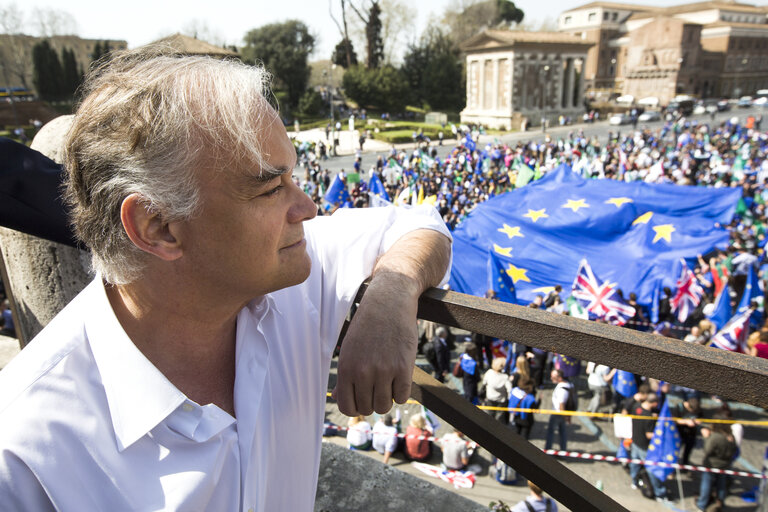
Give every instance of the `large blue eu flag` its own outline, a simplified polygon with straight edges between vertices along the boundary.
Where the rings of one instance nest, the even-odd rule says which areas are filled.
[[[586,258],[601,278],[616,284],[625,294],[636,292],[640,304],[650,304],[655,291],[664,285],[675,289],[682,258],[695,265],[697,254],[705,254],[717,247],[726,248],[729,234],[722,226],[730,222],[741,193],[739,189],[725,189],[584,179],[564,164],[541,179],[516,190],[495,197],[477,206],[454,232],[454,260],[450,286],[457,291],[483,296],[487,289],[489,253],[494,252],[508,259],[510,276],[515,286],[518,304],[530,303],[534,296],[558,284],[567,289],[573,281],[582,259]]]

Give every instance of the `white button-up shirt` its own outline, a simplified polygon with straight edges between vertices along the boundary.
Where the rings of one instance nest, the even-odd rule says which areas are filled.
[[[131,342],[112,311],[100,278],[89,284],[0,374],[0,506],[1,510],[62,511],[108,510],[309,511],[314,506],[330,360],[344,319],[361,282],[371,274],[375,262],[401,235],[418,228],[431,228],[450,236],[433,207],[403,209],[391,207],[341,211],[305,223],[307,246],[312,262],[311,276],[303,283],[254,300],[237,316],[234,403],[237,420],[214,404],[200,405],[185,397]]]

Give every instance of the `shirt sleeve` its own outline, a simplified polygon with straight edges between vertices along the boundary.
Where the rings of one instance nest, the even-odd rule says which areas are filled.
[[[332,216],[318,217],[304,224],[309,253],[313,261],[310,286],[312,290],[310,296],[321,316],[321,329],[325,338],[335,341],[343,321],[362,282],[371,275],[377,259],[386,252],[405,234],[420,229],[428,229],[440,232],[451,240],[451,235],[435,208],[427,204],[411,208],[387,207],[356,209],[339,209]],[[450,275],[450,264],[440,284],[446,283]]]
[[[28,466],[16,456],[8,451],[0,453],[0,502],[3,510],[55,511],[55,508],[38,478]]]

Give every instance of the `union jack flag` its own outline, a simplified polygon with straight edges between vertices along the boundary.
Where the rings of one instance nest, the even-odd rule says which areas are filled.
[[[749,308],[746,311],[735,316],[719,331],[711,338],[711,346],[725,350],[737,352],[745,352],[747,335],[749,330],[749,320],[754,310]]]
[[[693,273],[687,266],[683,259],[681,274],[677,282],[677,291],[674,297],[670,301],[672,312],[676,311],[679,322],[683,323],[698,305],[704,292]]]
[[[615,283],[603,282],[595,275],[587,261],[583,259],[580,263],[579,270],[572,286],[572,294],[588,312],[591,318],[601,318],[615,325],[624,325],[635,313],[635,309],[629,305],[616,293],[617,289]]]

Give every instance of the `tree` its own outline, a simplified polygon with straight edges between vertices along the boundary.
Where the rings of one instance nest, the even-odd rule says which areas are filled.
[[[353,66],[352,57],[352,44],[349,37],[348,26],[346,16],[346,0],[340,0],[343,27],[337,20],[333,13],[331,0],[329,0],[329,14],[339,30],[343,42],[345,43],[344,50],[346,58],[346,66],[343,67],[347,69]]]
[[[44,39],[33,46],[33,82],[39,95],[43,100],[50,101],[57,101],[61,99],[63,95],[62,66],[57,53],[53,49],[47,39]]]
[[[298,105],[298,109],[301,114],[307,116],[318,116],[323,109],[324,103],[322,96],[314,89],[309,88],[301,97]]]
[[[460,44],[476,34],[487,28],[498,28],[507,27],[514,23],[520,24],[524,17],[524,12],[509,0],[484,0],[472,2],[464,8],[447,8],[444,14],[443,24],[449,28],[448,32],[456,44]]]
[[[49,38],[58,35],[77,35],[77,23],[73,16],[66,11],[50,8],[35,8],[32,12],[32,16],[33,22],[36,26],[38,35],[43,38]]]
[[[377,69],[370,69],[360,66],[356,66],[347,70],[343,77],[343,85],[346,96],[355,102],[361,107],[390,112],[398,112],[404,109],[408,96],[408,82],[400,71],[389,65],[385,65]]]
[[[381,34],[382,30],[381,11],[379,4],[379,0],[371,0],[371,5],[365,14],[352,3],[349,4],[365,26],[367,56],[366,63],[368,69],[378,68],[383,62],[384,51],[383,42]]]
[[[409,41],[416,32],[415,21],[417,18],[417,12],[414,4],[399,0],[381,0],[380,4],[382,11],[382,38],[384,49],[384,63],[393,64],[401,56]]]
[[[62,88],[61,92],[62,98],[73,98],[77,89],[82,81],[83,73],[81,68],[79,68],[73,50],[68,48],[63,48],[61,57],[62,69],[62,76],[61,80],[62,84]]]
[[[334,49],[331,59],[332,63],[347,69],[358,64],[357,56],[353,46],[349,39],[344,39],[338,43]]]
[[[418,104],[428,104],[432,109],[441,110],[457,111],[462,108],[465,100],[464,83],[460,53],[449,36],[436,26],[431,26],[426,29],[419,42],[409,46],[404,57],[404,62],[401,69],[408,82],[413,99]]]
[[[242,51],[243,61],[250,64],[261,62],[274,75],[276,87],[287,91],[290,107],[296,107],[301,96],[306,90],[311,71],[308,62],[308,57],[314,48],[315,38],[309,33],[309,29],[303,22],[296,20],[289,20],[285,22],[269,24],[248,32],[245,37],[245,45]]]
[[[91,58],[92,62],[98,62],[101,58],[107,56],[111,52],[111,48],[108,41],[106,40],[101,43],[97,41],[91,54]]]
[[[25,22],[23,12],[13,3],[6,7],[0,6],[0,32],[4,34],[2,47],[0,47],[0,67],[3,71],[2,79],[6,82],[6,86],[12,86],[11,80],[15,80],[17,84],[30,89],[27,79],[32,63],[31,53],[28,45],[24,44],[22,40]]]

